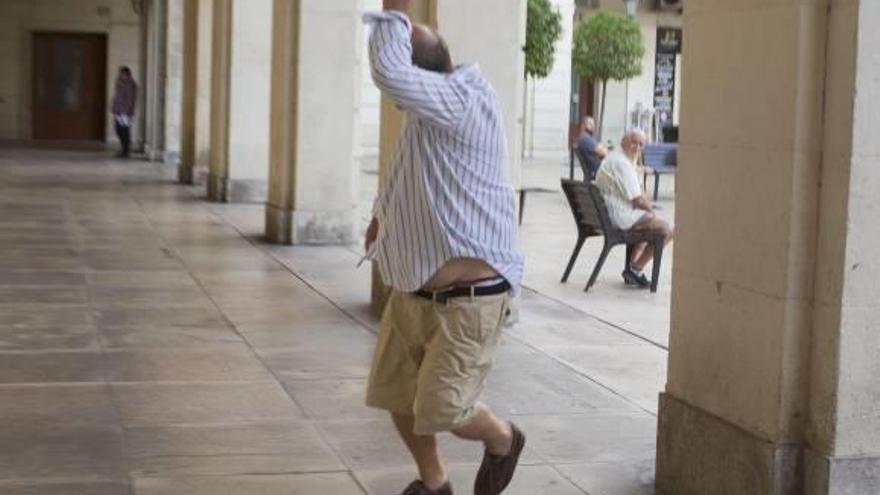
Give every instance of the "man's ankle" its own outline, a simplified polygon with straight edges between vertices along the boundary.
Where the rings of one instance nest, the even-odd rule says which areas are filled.
[[[445,473],[440,477],[425,477],[421,480],[425,487],[432,491],[438,490],[442,487],[447,484],[449,480],[447,475]]]
[[[513,436],[513,432],[511,424],[506,421],[502,421],[502,433],[499,437],[495,438],[488,442],[486,442],[486,449],[492,454],[498,456],[504,456],[508,454],[512,448]]]

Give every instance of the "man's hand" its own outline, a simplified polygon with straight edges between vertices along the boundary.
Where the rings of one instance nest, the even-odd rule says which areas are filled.
[[[634,208],[649,212],[653,210],[650,200],[643,194],[632,200],[632,204]]]
[[[365,251],[369,251],[369,250],[372,245],[376,240],[378,233],[379,224],[377,219],[373,218],[366,232],[365,239],[364,247]]]
[[[402,12],[406,13],[408,10],[412,0],[383,0],[383,10],[393,10]]]

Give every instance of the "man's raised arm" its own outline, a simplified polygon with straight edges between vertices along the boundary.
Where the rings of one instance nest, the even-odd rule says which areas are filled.
[[[438,125],[446,127],[454,126],[465,112],[470,95],[470,91],[461,79],[453,74],[444,74],[421,69],[413,64],[412,25],[405,12],[412,0],[384,0],[385,10],[381,13],[367,13],[364,20],[372,26],[372,32],[370,38],[370,61],[373,79],[378,88],[401,108]]]

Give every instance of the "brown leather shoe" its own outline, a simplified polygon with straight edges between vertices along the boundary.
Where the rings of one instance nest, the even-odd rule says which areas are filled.
[[[498,495],[507,487],[512,479],[526,440],[524,435],[516,426],[510,423],[513,436],[510,452],[503,456],[492,455],[487,449],[484,453],[484,457],[476,478],[474,488],[474,495]]]
[[[421,480],[416,480],[411,483],[400,495],[453,495],[451,484],[448,482],[436,490],[431,490],[427,488]]]

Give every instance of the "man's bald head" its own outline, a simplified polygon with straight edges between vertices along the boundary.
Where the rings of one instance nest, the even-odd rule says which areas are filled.
[[[443,73],[452,73],[454,69],[447,45],[442,38],[428,26],[421,24],[413,24],[412,35],[411,41],[413,50],[412,61],[414,65],[428,71]]]
[[[635,161],[646,146],[647,138],[645,133],[639,129],[633,129],[626,132],[621,141],[621,146],[625,154],[631,159]]]

